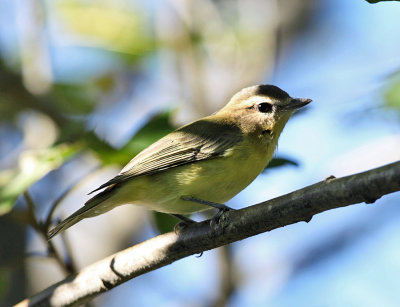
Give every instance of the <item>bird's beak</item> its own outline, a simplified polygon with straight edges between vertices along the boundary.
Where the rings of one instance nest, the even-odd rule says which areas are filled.
[[[290,102],[282,108],[286,109],[291,110],[300,108],[310,103],[313,100],[306,98],[292,98]]]

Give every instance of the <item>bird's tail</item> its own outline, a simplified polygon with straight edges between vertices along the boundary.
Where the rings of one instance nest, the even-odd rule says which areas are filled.
[[[109,206],[101,206],[101,210],[98,205],[106,200],[111,197],[114,193],[115,188],[111,187],[99,193],[87,201],[84,206],[72,214],[48,232],[47,236],[47,240],[51,239],[60,232],[64,231],[78,222],[84,218],[93,217],[103,213],[113,208],[113,206],[107,207]]]

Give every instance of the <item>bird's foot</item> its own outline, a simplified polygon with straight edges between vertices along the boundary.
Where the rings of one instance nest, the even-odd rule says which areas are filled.
[[[224,224],[225,218],[224,220],[225,214],[226,212],[236,210],[225,205],[226,208],[219,209],[217,213],[211,218],[210,223],[211,228],[216,231],[222,228],[222,229],[225,228],[225,222]]]
[[[183,200],[190,201],[202,204],[218,209],[218,211],[215,216],[211,218],[210,226],[216,231],[219,227],[220,229],[222,219],[225,212],[235,210],[224,204],[217,203],[200,199],[192,196],[183,195],[185,196],[181,196],[182,201]]]

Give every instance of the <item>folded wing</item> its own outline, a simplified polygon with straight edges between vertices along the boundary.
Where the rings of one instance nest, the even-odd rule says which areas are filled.
[[[223,156],[226,152],[236,144],[241,141],[242,136],[238,127],[225,123],[219,123],[211,121],[206,118],[182,127],[167,135],[144,150],[132,159],[122,170],[117,176],[102,185],[91,193],[99,190],[134,178],[134,177],[157,173],[175,167],[199,161]]]

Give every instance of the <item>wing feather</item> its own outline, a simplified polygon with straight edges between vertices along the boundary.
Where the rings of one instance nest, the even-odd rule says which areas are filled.
[[[242,135],[239,128],[228,123],[214,121],[209,118],[205,118],[182,127],[162,138],[141,152],[128,163],[117,176],[102,185],[97,189],[91,192],[92,193],[103,188],[129,180],[135,177],[140,176],[157,173],[175,167],[224,155],[226,151],[242,140]]]

